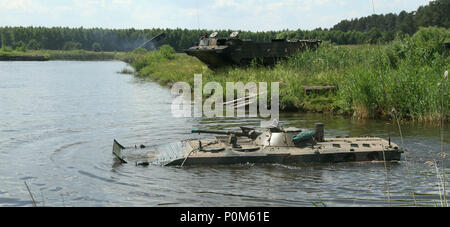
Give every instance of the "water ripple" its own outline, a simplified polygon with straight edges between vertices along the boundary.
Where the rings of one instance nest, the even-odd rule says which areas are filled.
[[[412,123],[401,125],[409,160],[387,165],[388,180],[383,163],[358,163],[303,165],[268,164],[264,165],[246,164],[226,166],[211,166],[179,168],[157,166],[137,167],[132,163],[123,166],[115,161],[111,152],[113,138],[128,146],[144,144],[149,148],[135,154],[137,159],[163,151],[162,147],[183,139],[203,137],[207,135],[190,134],[191,128],[234,130],[240,126],[259,127],[260,118],[212,118],[194,119],[174,118],[169,114],[171,109],[170,90],[155,83],[125,75],[116,75],[126,64],[119,62],[73,62],[53,61],[42,63],[14,63],[0,62],[0,73],[2,80],[0,91],[0,105],[7,109],[0,111],[0,173],[0,206],[31,206],[28,193],[23,182],[28,181],[32,191],[39,199],[39,205],[54,206],[316,206],[388,206],[387,185],[389,185],[392,206],[414,206],[413,193],[421,206],[432,206],[441,204],[435,168],[423,164],[427,161],[439,160],[440,144],[439,131],[437,127]],[[346,117],[317,114],[282,113],[280,122],[287,127],[312,128],[318,121],[326,124],[326,136],[361,135],[388,137],[385,122],[372,120],[360,121]],[[394,129],[391,133],[392,142],[400,143],[400,136]],[[449,144],[449,126],[445,127],[445,147]]]

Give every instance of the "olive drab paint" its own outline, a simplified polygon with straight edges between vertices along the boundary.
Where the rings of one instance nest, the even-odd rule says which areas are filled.
[[[201,37],[199,42],[194,46],[184,51],[189,55],[194,56],[204,63],[210,68],[214,70],[226,66],[248,66],[253,62],[264,65],[273,65],[280,60],[284,59],[297,53],[309,49],[317,49],[322,42],[321,40],[296,40],[272,39],[271,42],[261,43],[250,40],[244,40],[237,38],[239,32],[234,32],[227,38],[217,38],[217,32],[213,32],[209,37],[206,35]]]

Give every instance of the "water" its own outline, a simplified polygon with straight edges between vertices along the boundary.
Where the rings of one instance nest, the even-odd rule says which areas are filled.
[[[387,183],[384,163],[364,163],[317,165],[283,165],[279,164],[218,166],[181,168],[154,166],[137,167],[133,164],[120,165],[116,163],[111,152],[113,138],[126,145],[143,144],[151,147],[198,136],[189,134],[191,127],[210,129],[236,129],[237,125],[259,126],[259,119],[178,119],[170,116],[171,91],[152,82],[116,73],[128,66],[121,62],[74,62],[52,61],[48,62],[0,62],[0,206],[32,206],[24,181],[29,185],[38,206],[311,206],[315,205],[338,206],[388,206],[388,185],[392,206],[414,206],[413,191],[418,204],[425,206],[440,206],[439,190],[435,167],[424,165],[426,161],[439,160],[440,142],[438,127],[415,124],[402,125],[409,160],[387,165],[389,183]],[[347,135],[353,136],[366,135],[387,137],[386,121],[358,121],[342,117],[333,117],[316,114],[281,114],[281,121],[285,126],[311,127],[318,121],[326,124],[326,136]],[[394,126],[392,130],[393,141],[402,144]],[[447,149],[449,142],[449,127],[445,126],[445,144]],[[407,166],[410,173],[412,186],[409,182]]]

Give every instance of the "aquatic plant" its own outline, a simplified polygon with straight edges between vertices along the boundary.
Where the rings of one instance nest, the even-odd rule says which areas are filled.
[[[441,153],[442,171],[441,169],[442,175],[442,180],[441,182],[443,190],[442,191],[443,197],[441,200],[445,201],[443,203],[447,208],[448,206],[446,187],[445,166],[445,162],[447,155],[444,148],[444,118],[446,115],[446,108],[443,106],[449,106],[447,105],[449,104],[445,105],[448,100],[448,99],[443,100],[446,96],[445,92],[449,91],[446,88],[448,80],[448,71],[445,71],[444,76],[442,82],[438,84],[438,86],[441,92],[441,109],[440,130],[440,137],[441,149]]]
[[[132,69],[126,68],[123,69],[119,72],[117,73],[124,74],[131,74],[131,75],[135,73]]]

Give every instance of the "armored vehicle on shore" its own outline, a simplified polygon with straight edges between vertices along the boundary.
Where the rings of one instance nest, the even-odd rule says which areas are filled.
[[[319,123],[314,130],[291,128],[270,127],[262,131],[257,131],[251,128],[241,127],[241,131],[214,131],[193,129],[191,133],[199,133],[218,134],[214,139],[191,139],[167,146],[165,151],[148,156],[148,160],[138,163],[147,166],[149,163],[170,166],[207,165],[217,165],[255,163],[283,163],[287,164],[310,163],[330,163],[376,161],[399,161],[403,152],[396,144],[381,138],[367,137],[324,138],[324,125]],[[144,145],[126,148],[114,140],[113,153],[123,164],[127,162],[123,152],[148,149]]]
[[[238,34],[236,31],[232,33],[229,38],[217,38],[217,32],[213,32],[209,37],[206,33],[195,46],[185,50],[186,54],[196,57],[212,69],[216,69],[221,67],[233,65],[238,66],[245,66],[250,64],[255,58],[260,64],[267,65],[273,65],[278,61],[308,48],[316,48],[323,42],[319,40],[296,40],[274,39],[268,43],[260,43],[249,40],[242,40],[237,38]]]

